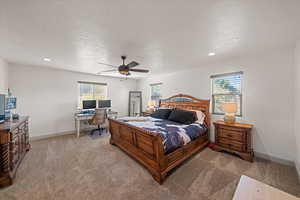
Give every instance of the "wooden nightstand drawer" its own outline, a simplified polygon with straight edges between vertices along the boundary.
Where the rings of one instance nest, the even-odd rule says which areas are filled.
[[[214,122],[215,128],[215,144],[213,147],[214,150],[219,151],[227,151],[238,155],[242,158],[251,162],[253,161],[253,154],[252,143],[251,130],[253,126],[254,125],[248,124],[236,123],[230,124],[226,123],[223,121],[219,120],[219,121]]]
[[[240,151],[244,151],[245,149],[245,145],[241,143],[230,140],[223,138],[219,138],[218,140],[218,144],[220,144],[222,146],[235,150]]]
[[[149,116],[154,112],[148,111],[144,111],[146,112],[142,112],[142,116]]]
[[[220,128],[217,133],[219,137],[228,138],[226,139],[234,140],[244,143],[245,141],[245,136],[244,132],[240,131],[235,131],[227,129]]]
[[[218,125],[218,128],[223,129],[230,131],[237,132],[243,131],[244,130],[238,127],[234,127],[223,125]]]

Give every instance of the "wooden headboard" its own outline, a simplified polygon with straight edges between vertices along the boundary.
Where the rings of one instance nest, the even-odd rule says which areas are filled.
[[[210,104],[210,100],[205,100],[196,98],[188,95],[182,94],[177,94],[166,99],[162,99],[160,102],[160,107],[167,108],[179,108],[187,110],[198,110],[202,111],[205,115],[205,119],[204,121],[208,128],[209,130],[210,128],[210,114],[209,110]]]

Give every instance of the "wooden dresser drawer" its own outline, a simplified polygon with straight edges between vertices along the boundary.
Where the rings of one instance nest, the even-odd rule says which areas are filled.
[[[23,134],[29,133],[28,132],[28,122],[26,121],[22,123],[18,126],[20,127],[17,127],[13,130],[11,132],[11,137],[12,139],[18,135]]]
[[[226,138],[232,140],[238,141],[244,143],[246,138],[245,137],[245,133],[242,131],[235,131],[228,129],[220,128],[218,131],[218,136],[224,138]]]
[[[227,148],[234,150],[241,151],[245,151],[245,145],[242,143],[241,143],[227,139],[223,138],[218,138],[218,144]]]
[[[17,120],[10,121],[10,120],[6,121],[2,124],[0,124],[0,139],[1,143],[0,154],[0,187],[11,185],[13,182],[13,180],[16,176],[17,168],[21,163],[26,153],[30,149],[29,138],[28,125],[28,121],[29,117],[21,117]]]
[[[11,134],[11,140],[14,140],[12,139],[16,137],[17,135],[18,137],[19,131],[19,130],[20,129],[16,128],[14,130],[10,132]]]

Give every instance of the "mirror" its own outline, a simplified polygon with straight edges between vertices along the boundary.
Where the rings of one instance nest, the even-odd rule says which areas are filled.
[[[142,110],[142,92],[140,91],[130,91],[129,94],[129,114],[127,115],[132,116],[139,116],[141,114]]]

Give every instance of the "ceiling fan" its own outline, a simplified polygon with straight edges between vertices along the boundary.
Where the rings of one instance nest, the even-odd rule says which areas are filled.
[[[99,75],[106,72],[112,72],[117,71],[121,74],[127,76],[129,76],[131,71],[133,72],[148,73],[149,71],[150,70],[142,69],[132,69],[135,67],[139,65],[139,63],[135,61],[130,62],[129,64],[125,65],[125,62],[126,56],[121,56],[122,61],[123,59],[123,64],[119,66],[116,66],[104,63],[98,62],[98,64],[100,64],[110,66],[116,68],[116,69],[107,70],[96,73]]]

